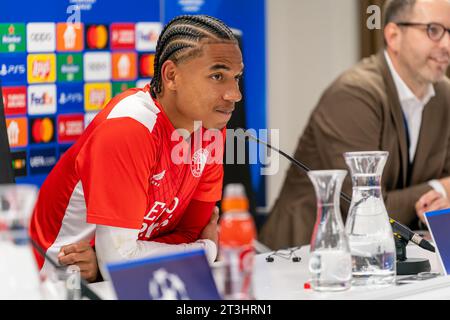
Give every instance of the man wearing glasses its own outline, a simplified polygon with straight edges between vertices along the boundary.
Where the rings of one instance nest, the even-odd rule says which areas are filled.
[[[342,75],[326,90],[312,114],[296,150],[295,157],[314,169],[347,169],[342,154],[348,151],[389,150],[389,158],[382,178],[383,194],[388,212],[391,217],[415,229],[419,227],[425,212],[449,207],[450,181],[450,80],[445,76],[450,60],[450,0],[387,0],[384,9],[384,30],[385,48],[375,55],[365,59]],[[316,217],[314,190],[307,177],[295,167],[291,165],[278,199],[260,236],[260,240],[273,249],[309,243]],[[351,181],[348,175],[342,190],[351,195]],[[345,205],[341,209],[345,218],[349,207]]]

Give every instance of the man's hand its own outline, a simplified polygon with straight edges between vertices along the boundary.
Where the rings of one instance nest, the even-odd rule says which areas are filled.
[[[450,202],[448,198],[444,198],[440,193],[434,190],[430,190],[430,191],[426,193],[416,202],[415,207],[417,215],[422,222],[425,223],[425,218],[424,216],[425,212],[433,211],[448,208],[450,207]]]
[[[59,263],[66,266],[73,265],[77,265],[80,269],[81,277],[90,282],[94,282],[97,278],[98,272],[98,265],[96,256],[95,252],[88,241],[82,241],[77,243],[68,245],[62,247],[58,256]]]
[[[200,239],[208,239],[212,241],[218,246],[218,228],[217,224],[219,216],[219,211],[218,207],[215,207],[209,222],[203,230],[201,234],[200,235]]]
[[[445,177],[447,178],[440,179],[439,181],[445,189],[447,194],[447,198],[450,197],[450,177]]]

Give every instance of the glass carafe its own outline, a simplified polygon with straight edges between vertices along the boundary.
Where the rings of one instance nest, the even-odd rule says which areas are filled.
[[[36,187],[29,185],[0,185],[0,300],[7,299],[42,299],[37,266],[32,251],[31,245],[29,241],[28,228],[30,217],[38,191]]]
[[[351,257],[347,236],[346,236],[339,205],[341,187],[346,174],[345,170],[331,170],[327,171],[309,171],[308,175],[314,186],[317,200],[317,218],[312,236],[310,248],[311,252],[309,263],[309,268],[311,276],[311,286],[313,290],[320,291],[339,291],[349,289],[351,285],[352,272]]]
[[[349,152],[344,154],[345,161],[350,170],[353,184],[352,200],[346,223],[346,231],[349,239],[349,243],[352,256],[353,272],[353,285],[376,286],[390,285],[395,283],[396,267],[396,252],[392,229],[389,220],[382,195],[381,182],[382,174],[389,152],[379,151],[372,152]]]

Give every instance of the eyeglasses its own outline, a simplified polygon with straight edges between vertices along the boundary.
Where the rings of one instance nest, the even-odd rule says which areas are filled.
[[[424,23],[404,22],[400,22],[396,23],[398,26],[413,27],[426,27],[427,34],[429,38],[433,41],[438,42],[443,38],[446,32],[450,33],[450,29],[449,29],[442,25],[438,23]]]

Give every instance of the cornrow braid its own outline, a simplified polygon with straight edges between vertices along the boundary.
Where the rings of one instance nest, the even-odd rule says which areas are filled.
[[[158,93],[161,93],[162,87],[161,72],[161,68],[165,61],[171,60],[176,63],[182,60],[197,55],[201,52],[200,41],[204,39],[210,39],[214,41],[231,41],[237,43],[237,41],[231,30],[221,20],[207,15],[183,15],[175,18],[168,23],[163,29],[158,40],[154,62],[154,76],[151,81],[151,95],[155,98]]]

